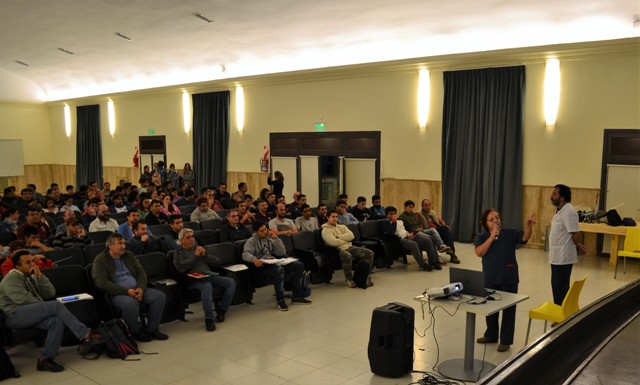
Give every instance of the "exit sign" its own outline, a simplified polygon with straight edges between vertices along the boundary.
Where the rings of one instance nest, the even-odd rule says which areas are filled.
[[[152,128],[148,129],[148,133],[151,135],[155,135],[155,129],[150,129]]]

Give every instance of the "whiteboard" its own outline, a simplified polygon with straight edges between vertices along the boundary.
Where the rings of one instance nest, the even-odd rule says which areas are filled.
[[[0,177],[24,176],[24,165],[23,144],[23,140],[0,140],[0,154],[2,154],[2,160],[0,163]]]

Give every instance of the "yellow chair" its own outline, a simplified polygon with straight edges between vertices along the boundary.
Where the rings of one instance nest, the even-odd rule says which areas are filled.
[[[618,252],[618,257],[624,257],[623,274],[626,274],[626,257],[636,258],[640,258],[640,227],[629,227],[625,236],[624,249]],[[618,265],[616,260],[616,267],[614,275],[614,280],[617,275],[617,267]]]
[[[558,323],[563,321],[570,316],[579,311],[579,303],[578,303],[581,291],[587,278],[587,274],[581,280],[577,280],[572,283],[565,297],[561,306],[555,304],[550,302],[546,302],[534,309],[530,310],[528,326],[526,336],[525,345],[527,344],[530,331],[530,328],[532,319],[544,320],[545,322],[544,330],[546,333],[547,323],[548,321]]]

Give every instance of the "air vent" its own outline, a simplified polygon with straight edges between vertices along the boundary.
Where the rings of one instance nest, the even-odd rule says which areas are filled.
[[[133,41],[133,39],[121,33],[117,32],[115,34],[119,37],[128,41]]]
[[[58,48],[58,50],[65,53],[70,55],[74,55],[74,52],[67,50],[63,48]]]
[[[192,15],[208,23],[211,23],[215,20],[210,19],[199,13],[195,13]]]

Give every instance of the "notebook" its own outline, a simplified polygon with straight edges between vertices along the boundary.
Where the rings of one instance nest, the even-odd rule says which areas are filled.
[[[449,268],[450,276],[450,283],[460,282],[463,286],[462,293],[465,294],[478,297],[486,297],[494,292],[492,291],[487,291],[485,288],[483,271],[478,271],[452,267]]]

